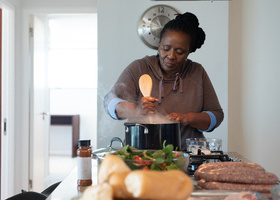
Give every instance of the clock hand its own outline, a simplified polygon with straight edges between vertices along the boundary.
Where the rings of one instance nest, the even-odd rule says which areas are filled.
[[[162,27],[162,25],[158,17],[157,16],[156,20],[159,26]]]

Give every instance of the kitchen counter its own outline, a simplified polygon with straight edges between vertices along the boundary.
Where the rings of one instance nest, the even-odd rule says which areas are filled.
[[[78,200],[82,193],[86,188],[87,187],[77,188],[77,168],[74,168],[72,171],[61,183],[47,199],[48,200]],[[92,162],[92,175],[93,185],[97,185],[97,160],[93,159]],[[231,152],[227,153],[230,157],[237,161],[248,161],[247,159],[238,154],[234,152]],[[192,196],[198,196],[200,193],[198,191],[194,191],[194,195]],[[221,195],[221,192],[211,191],[214,192],[218,195],[218,194]],[[195,185],[195,180],[194,183]],[[228,192],[231,193],[233,192]]]

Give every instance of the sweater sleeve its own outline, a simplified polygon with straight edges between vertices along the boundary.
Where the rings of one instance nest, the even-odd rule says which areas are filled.
[[[104,98],[103,102],[105,111],[113,118],[118,120],[118,118],[115,112],[115,107],[116,109],[117,104],[123,101],[127,101],[133,103],[138,104],[139,91],[138,81],[139,77],[138,77],[140,65],[138,61],[134,61],[126,68],[125,68],[112,88],[109,92]]]
[[[120,102],[124,102],[125,100],[117,98],[115,98],[111,100],[108,104],[107,111],[110,116],[114,119],[119,119],[116,113],[116,107]]]
[[[203,104],[203,111],[208,111],[212,113],[215,116],[216,122],[215,126],[210,129],[210,126],[209,129],[206,131],[212,131],[217,127],[220,125],[223,120],[224,116],[223,110],[220,105],[219,101],[213,86],[210,79],[208,75],[205,70],[204,77],[204,92],[203,99],[204,97]],[[211,120],[213,117],[210,116]]]

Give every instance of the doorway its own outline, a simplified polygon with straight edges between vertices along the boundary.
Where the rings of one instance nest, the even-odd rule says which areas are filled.
[[[42,114],[40,120],[47,121],[48,128],[47,135],[42,135],[39,137],[35,135],[34,130],[38,130],[35,120],[31,120],[33,133],[31,133],[31,144],[34,144],[31,150],[31,163],[30,178],[34,184],[30,186],[32,190],[39,191],[51,184],[64,178],[67,174],[75,165],[75,158],[71,158],[71,139],[71,127],[63,126],[50,126],[50,115],[80,115],[80,139],[86,139],[95,140],[96,135],[97,91],[97,14],[49,14],[42,16],[34,16],[33,20],[37,18],[41,21],[41,32],[36,30],[36,25],[33,27],[34,41],[38,34],[43,35],[44,41],[39,42],[46,47],[32,51],[33,60],[36,60],[36,54],[44,48],[44,59],[42,59],[42,51],[40,61],[44,60],[45,69],[40,70],[45,72],[45,76],[40,79],[46,78],[46,90],[49,105],[42,110],[37,112]],[[41,162],[43,157],[47,157],[44,162],[49,167],[44,171],[37,168],[39,156],[34,154],[34,149],[41,148]],[[33,91],[33,104],[32,109],[42,102],[35,99],[36,95],[36,83],[34,80]],[[33,78],[35,81],[37,74],[34,72],[41,67],[33,62]],[[48,144],[35,147],[44,137]],[[41,180],[36,180],[38,172],[42,176]],[[32,110],[33,115],[33,119],[36,117],[36,111]],[[32,47],[38,47],[39,44],[34,43]],[[41,79],[41,89],[43,85]]]

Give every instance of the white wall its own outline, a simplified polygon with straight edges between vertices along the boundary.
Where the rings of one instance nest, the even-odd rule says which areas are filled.
[[[263,0],[248,0],[244,1],[240,0],[235,0],[230,2],[229,19],[229,115],[229,150],[238,152],[251,161],[263,165],[267,170],[276,173],[280,178],[280,165],[279,152],[280,130],[279,132],[280,112],[280,81],[279,77],[280,71],[279,62],[280,50],[279,52],[280,42],[279,36],[280,28],[280,15],[279,11],[280,5],[280,0],[273,0],[269,1]]]
[[[98,0],[98,39],[99,59],[98,106],[98,147],[105,147],[113,136],[118,136],[124,140],[124,121],[116,121],[110,118],[104,111],[102,102],[105,95],[112,86],[124,68],[131,62],[136,59],[144,57],[146,55],[153,55],[157,52],[145,46],[138,35],[137,31],[138,21],[145,10],[154,5],[164,3],[146,0],[137,1],[133,0]],[[227,93],[228,72],[228,2],[214,1],[201,1],[197,2],[191,1],[177,1],[173,2],[165,1],[164,4],[171,5],[182,13],[187,11],[192,12],[197,15],[201,26],[206,31],[206,40],[204,45],[192,55],[189,58],[202,64],[208,73],[216,90],[218,96],[225,113],[225,118],[221,126],[211,133],[205,133],[206,137],[222,138],[223,142],[223,149],[227,150],[227,124],[228,92]]]
[[[96,108],[97,100],[96,102],[97,89],[50,89],[50,113],[53,115],[57,114],[60,115],[67,115],[80,114],[80,139],[90,139],[92,142],[92,148],[96,148],[96,131],[97,127],[95,122],[97,121]],[[50,153],[53,154],[67,155],[67,154],[71,155],[72,151],[72,129],[67,126],[50,126]],[[64,144],[61,144],[61,138],[64,142],[65,140]]]

